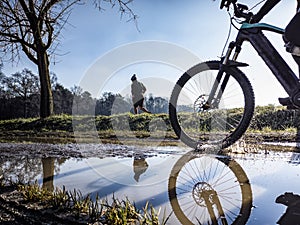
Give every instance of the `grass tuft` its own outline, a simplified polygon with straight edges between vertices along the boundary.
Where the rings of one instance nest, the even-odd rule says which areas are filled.
[[[165,210],[163,217],[160,222],[159,216],[162,209],[157,210],[147,202],[143,210],[139,210],[127,197],[125,200],[119,200],[113,196],[111,204],[107,199],[100,199],[99,195],[97,195],[94,201],[89,194],[85,196],[78,190],[75,189],[71,191],[66,190],[64,185],[62,189],[57,188],[52,192],[39,186],[36,180],[36,182],[32,184],[18,184],[18,190],[22,195],[25,201],[29,203],[36,203],[42,205],[46,208],[51,208],[54,210],[58,210],[61,212],[69,212],[77,220],[88,220],[89,223],[94,223],[99,222],[102,224],[113,224],[117,225],[132,224],[155,225],[166,224],[171,215],[167,216]]]

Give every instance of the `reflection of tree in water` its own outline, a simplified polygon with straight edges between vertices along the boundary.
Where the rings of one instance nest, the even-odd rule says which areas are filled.
[[[39,158],[30,158],[27,156],[21,156],[23,157],[13,158],[0,158],[1,167],[1,171],[5,180],[9,180],[18,181],[25,183],[31,182],[35,180],[40,175],[41,175],[42,168],[41,159]]]
[[[49,191],[53,191],[54,189],[54,183],[53,185],[54,176],[55,164],[54,166],[55,160],[55,158],[48,157],[50,158],[44,158],[42,159],[43,171],[43,188],[49,190]]]
[[[39,158],[30,158],[27,156],[23,156],[21,157],[14,157],[9,159],[7,158],[0,158],[1,167],[0,168],[0,175],[2,175],[3,179],[6,180],[19,181],[23,183],[30,183],[35,181],[39,177],[43,177],[43,187],[53,191],[53,183],[54,173],[59,173],[61,164],[63,164],[66,159],[44,158],[43,159]]]
[[[64,163],[66,160],[65,158],[59,159],[58,159],[51,157],[47,157],[49,158],[44,158],[42,159],[43,171],[43,188],[48,189],[46,190],[53,191],[54,189],[54,183],[53,185],[54,177],[54,173],[59,173],[60,169],[60,165]]]

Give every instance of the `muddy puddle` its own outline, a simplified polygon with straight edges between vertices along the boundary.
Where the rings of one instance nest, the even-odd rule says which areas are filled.
[[[84,194],[98,195],[109,200],[113,196],[123,199],[127,198],[135,203],[137,207],[142,208],[148,202],[156,208],[160,208],[168,214],[173,212],[167,224],[236,224],[267,225],[276,224],[278,220],[285,221],[293,221],[298,214],[300,202],[300,154],[291,152],[266,151],[262,149],[242,154],[217,155],[207,155],[194,152],[187,148],[171,147],[142,148],[113,145],[88,145],[78,146],[72,145],[0,144],[0,175],[9,178],[21,180],[25,182],[37,180],[39,184],[49,189],[65,186],[68,190],[78,189]]]

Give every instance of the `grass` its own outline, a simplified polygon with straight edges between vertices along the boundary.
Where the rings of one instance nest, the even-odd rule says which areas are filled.
[[[154,141],[162,145],[177,145],[176,143],[178,139],[177,137],[171,128],[167,114],[144,114],[134,115],[130,113],[120,114],[121,115],[90,117],[92,116],[79,116],[73,117],[70,115],[57,115],[44,119],[35,118],[4,120],[0,120],[0,142],[23,142],[30,143],[32,142],[56,144],[61,143],[92,143],[101,141],[102,143],[125,144],[129,145],[139,143],[144,145],[153,144]],[[73,132],[75,129],[76,133]],[[124,121],[126,122],[124,126]]]
[[[17,190],[29,207],[33,204],[36,206],[39,205],[41,210],[45,210],[49,212],[51,210],[61,217],[61,215],[70,215],[77,221],[85,221],[88,223],[92,223],[101,222],[101,224],[114,224],[116,225],[133,224],[153,225],[166,224],[170,216],[170,215],[167,216],[165,211],[160,220],[161,209],[157,210],[147,202],[143,209],[138,209],[129,199],[121,200],[118,199],[113,196],[111,203],[106,199],[100,199],[98,195],[97,195],[94,201],[89,195],[84,196],[79,190],[67,191],[64,186],[61,190],[57,188],[52,192],[47,190],[39,186],[37,182],[30,184],[17,184]]]
[[[144,130],[149,131],[155,120],[166,125],[164,129],[171,130],[169,119],[167,114],[140,114],[136,115],[129,113],[122,114],[107,116],[93,116],[85,115],[81,116],[63,115],[55,115],[45,119],[33,118],[24,118],[8,120],[0,120],[0,131],[17,130],[26,131],[30,130],[39,131],[62,131],[71,132],[76,129],[78,131],[89,131],[95,128],[99,131],[115,130],[116,126],[121,126],[128,125],[124,127],[134,131]]]
[[[157,141],[162,145],[178,145],[178,139],[171,127],[168,114],[144,114],[134,115],[130,113],[107,116],[86,116],[57,115],[44,119],[34,118],[6,120],[0,120],[0,142],[27,142],[66,143],[82,142],[83,143],[92,143],[99,140],[103,143],[126,144],[147,144]],[[271,134],[275,132],[294,133],[300,128],[300,112],[296,110],[286,110],[282,107],[268,106],[260,106],[256,107],[254,116],[247,133],[266,134]],[[184,119],[185,127],[193,127],[195,123],[189,115],[183,115]],[[232,109],[227,118],[234,120],[235,117],[241,113],[241,109]],[[74,129],[77,133],[74,137]]]

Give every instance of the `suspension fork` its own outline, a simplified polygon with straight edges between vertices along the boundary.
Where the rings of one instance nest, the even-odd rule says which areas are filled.
[[[207,102],[211,109],[212,107],[217,108],[220,102],[220,100],[224,91],[229,80],[230,75],[227,73],[223,74],[224,72],[224,68],[228,66],[230,61],[236,61],[237,58],[241,50],[241,45],[237,45],[236,42],[231,42],[229,45],[227,52],[220,65],[218,73],[215,81],[214,82],[213,86],[208,98]],[[234,55],[233,56],[231,60],[230,59],[231,54],[232,56],[233,49],[235,49]],[[219,91],[218,88],[220,84],[220,82],[221,84]],[[222,84],[221,82],[222,78],[223,78]],[[217,96],[216,94],[217,90],[218,90]]]
[[[217,192],[214,190],[206,190],[201,194],[204,199],[207,209],[211,219],[212,225],[218,225],[218,218],[219,217],[221,217],[220,218],[222,225],[228,225],[228,223],[226,219],[225,214],[220,202]],[[216,208],[218,212],[218,216],[216,216],[213,208],[213,205],[216,205]]]

